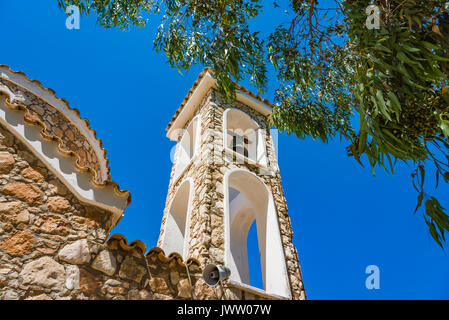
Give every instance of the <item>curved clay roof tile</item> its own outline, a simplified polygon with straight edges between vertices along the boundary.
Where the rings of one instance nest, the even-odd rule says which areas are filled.
[[[98,138],[95,130],[91,128],[88,120],[81,117],[78,109],[71,108],[67,100],[57,97],[55,91],[49,88],[44,88],[40,81],[29,79],[25,73],[11,70],[9,66],[0,63],[0,92],[7,96],[6,103],[9,108],[24,111],[24,122],[33,125],[38,125],[42,127],[41,133],[42,137],[48,140],[54,140],[58,142],[58,152],[76,158],[75,165],[78,170],[92,174],[91,183],[99,188],[110,184],[119,196],[128,196],[126,205],[130,204],[131,198],[129,191],[120,189],[119,185],[111,179],[109,163],[106,150],[103,146],[102,140]]]
[[[197,259],[193,258],[189,258],[184,261],[182,257],[179,253],[174,252],[166,256],[162,248],[158,247],[153,247],[147,251],[144,255],[147,257],[156,256],[161,261],[167,263],[173,260],[177,261],[179,265],[184,267],[187,265],[195,264],[198,266],[202,265]],[[141,240],[135,240],[128,244],[125,236],[121,234],[114,234],[110,236],[106,242],[110,249],[115,249],[120,248],[126,251],[129,251],[137,249],[144,254],[146,246]]]

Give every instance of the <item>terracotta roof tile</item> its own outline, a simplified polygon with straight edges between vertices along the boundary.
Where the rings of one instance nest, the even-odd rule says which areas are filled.
[[[58,151],[63,154],[71,156],[76,159],[75,166],[81,171],[89,171],[92,176],[91,182],[95,185],[100,187],[107,185],[112,185],[117,193],[121,195],[128,194],[127,206],[131,201],[131,195],[128,190],[121,190],[119,186],[116,182],[111,180],[109,161],[107,157],[107,150],[103,146],[103,141],[97,137],[96,131],[90,127],[89,121],[85,118],[81,118],[79,110],[71,107],[66,99],[57,97],[55,91],[50,88],[44,88],[38,80],[29,79],[24,72],[14,71],[8,66],[0,63],[0,68],[5,68],[12,74],[18,75],[24,78],[28,83],[37,84],[40,89],[51,94],[55,100],[58,100],[64,103],[71,112],[75,113],[76,117],[83,122],[84,122],[87,128],[93,135],[103,153],[103,158],[106,163],[107,172],[107,176],[103,178],[99,178],[97,173],[92,166],[82,166],[86,162],[79,155],[63,147],[64,141],[56,135],[48,135],[46,124],[38,118],[24,105],[14,103],[11,99],[11,90],[0,90],[0,93],[7,94],[7,104],[14,108],[25,111],[24,118],[25,122],[32,124],[36,124],[42,126],[41,135],[46,139],[50,139],[58,141]]]
[[[181,255],[177,253],[172,253],[166,256],[162,248],[158,247],[154,247],[150,249],[145,253],[146,247],[142,241],[138,240],[131,241],[128,245],[126,237],[121,234],[112,234],[106,242],[109,248],[114,249],[120,248],[126,251],[138,250],[142,253],[147,257],[155,256],[161,261],[167,263],[174,260],[181,266],[195,264],[200,267],[200,262],[194,258],[188,258],[185,262]]]

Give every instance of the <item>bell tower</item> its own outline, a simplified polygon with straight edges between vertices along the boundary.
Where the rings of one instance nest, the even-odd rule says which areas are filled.
[[[204,69],[196,81],[167,127],[167,137],[177,142],[158,245],[168,254],[175,252],[183,256],[197,259],[204,265],[211,263],[227,266],[232,272],[227,283],[235,287],[249,287],[247,235],[251,226],[256,221],[264,294],[291,299],[306,299],[304,287],[296,249],[292,242],[293,234],[281,182],[269,121],[273,106],[266,100],[237,85],[235,100],[231,104],[222,98],[216,89],[216,83],[210,69]]]

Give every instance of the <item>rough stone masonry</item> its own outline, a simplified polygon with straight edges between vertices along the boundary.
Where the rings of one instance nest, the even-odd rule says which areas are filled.
[[[201,269],[208,262],[224,264],[223,177],[226,171],[243,165],[233,162],[222,148],[222,121],[224,112],[229,106],[214,89],[206,94],[198,111],[201,116],[201,147],[198,157],[188,165],[183,175],[192,175],[196,188],[192,205],[188,259],[183,260],[179,254],[173,253],[167,256],[158,246],[147,251],[144,244],[139,241],[128,242],[123,235],[108,235],[116,220],[111,213],[96,206],[80,202],[74,194],[31,150],[10,132],[7,125],[0,125],[0,300],[27,300],[74,299],[93,300],[104,299],[117,300],[132,299],[136,300],[157,299],[277,299],[261,291],[255,291],[233,286],[226,282],[214,288],[207,286],[202,279]],[[38,119],[46,126],[43,134],[47,139],[59,137],[66,150],[78,155],[79,165],[92,167],[98,183],[105,181],[98,158],[92,147],[76,127],[72,128],[70,121],[44,101],[21,87],[0,78],[0,98],[5,99],[2,93],[7,92],[14,95],[22,104],[27,125],[34,125]],[[281,234],[293,299],[306,299],[296,250],[291,241],[293,235],[278,170],[275,175],[263,177],[264,182],[272,191],[277,208]],[[251,115],[268,136],[267,119],[244,105],[236,102],[236,107]],[[165,223],[169,204],[181,179],[174,179],[172,173],[162,225]],[[272,166],[277,167],[272,140],[267,138],[267,155]],[[18,76],[17,81],[24,81],[31,87],[37,90],[38,82],[22,78],[24,74],[8,71],[8,77]],[[256,167],[245,164],[248,170],[258,172]],[[46,94],[55,95],[52,91],[43,88]],[[5,69],[0,65],[0,73]]]
[[[158,299],[227,299],[238,298],[249,299],[264,298],[232,288],[219,287],[215,289],[207,286],[202,279],[200,263],[194,259],[184,261],[177,255],[166,257],[159,248],[150,249],[144,257],[145,246],[139,242],[128,244],[124,236],[113,236],[106,242],[111,226],[110,214],[103,210],[80,203],[66,187],[19,141],[2,126],[0,127],[0,299],[9,300],[85,299],[90,300],[106,299],[119,300],[130,299],[135,300]]]
[[[267,118],[243,104],[235,101],[232,106],[222,98],[215,89],[211,89],[204,97],[194,116],[200,115],[201,122],[200,135],[201,139],[198,153],[179,176],[175,177],[175,164],[173,166],[158,245],[161,246],[166,220],[169,213],[171,203],[180,185],[186,177],[192,177],[195,191],[191,203],[189,249],[187,256],[197,259],[204,265],[211,263],[224,265],[225,248],[224,241],[224,175],[230,170],[236,168],[243,168],[258,175],[271,190],[275,201],[278,215],[282,244],[284,249],[292,294],[293,299],[304,300],[306,296],[296,249],[292,242],[293,233],[282,186],[272,139],[269,136],[269,124]],[[240,109],[256,121],[259,127],[263,129],[267,150],[267,154],[271,167],[275,168],[275,174],[261,175],[258,166],[243,162],[239,164],[223,147],[223,113],[230,108]],[[180,143],[178,143],[174,158],[177,159],[181,148]],[[236,299],[243,299],[242,292],[237,291]],[[189,122],[185,124],[184,131],[189,126]]]
[[[193,260],[187,262],[187,266],[179,257],[169,258],[156,249],[150,250],[144,258],[145,246],[128,245],[123,237],[112,238],[105,243],[110,227],[110,216],[107,212],[80,203],[63,184],[14,137],[4,127],[0,128],[0,299],[12,300],[23,299],[182,299],[214,297],[214,293],[206,288],[200,279],[200,269],[198,263]],[[190,269],[191,279],[188,279],[186,267]]]

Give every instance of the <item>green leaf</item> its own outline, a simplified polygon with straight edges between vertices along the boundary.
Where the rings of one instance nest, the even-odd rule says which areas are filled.
[[[449,137],[449,121],[442,118],[442,116],[440,116],[440,120],[438,124],[440,128],[446,137]]]
[[[397,118],[397,119],[399,123],[399,118],[401,110],[402,110],[401,105],[398,98],[397,97],[391,90],[389,93],[388,91],[388,96],[391,102],[392,102],[392,106],[395,111]]]
[[[391,118],[388,112],[387,113],[387,109],[383,95],[381,90],[377,90],[376,95],[377,101],[379,102],[378,106],[379,105],[381,113],[389,120],[391,121]]]
[[[415,209],[414,214],[416,213],[419,208],[422,204],[423,199],[424,195],[423,191],[422,193],[421,191],[418,197],[417,204],[417,205]]]

